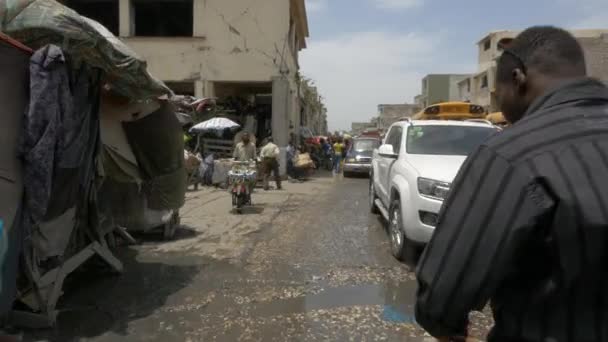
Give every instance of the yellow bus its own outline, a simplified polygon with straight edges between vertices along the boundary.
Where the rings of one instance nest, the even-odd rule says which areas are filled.
[[[505,118],[502,112],[496,112],[487,115],[486,120],[490,121],[493,124],[497,126],[503,127],[508,125],[508,123]]]
[[[486,119],[486,114],[485,109],[481,106],[465,102],[445,102],[443,103],[438,103],[427,107],[423,110],[413,116],[413,120],[456,120],[479,119]]]

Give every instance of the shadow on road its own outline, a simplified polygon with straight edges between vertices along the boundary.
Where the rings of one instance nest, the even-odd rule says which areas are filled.
[[[234,208],[231,212],[232,214],[239,215],[258,215],[263,213],[265,209],[262,204],[258,204],[260,205],[250,206],[246,206],[242,208],[240,213],[238,213]]]
[[[131,232],[132,236],[139,242],[144,242],[161,243],[167,241],[163,236],[163,232],[162,228],[160,228],[147,232]],[[196,237],[202,233],[194,228],[183,224],[178,227],[175,230],[174,236],[169,240],[174,241],[189,239]]]
[[[369,179],[369,174],[361,173],[355,173],[351,174],[348,174],[344,176],[344,178],[349,179],[349,178],[354,179]]]
[[[136,259],[137,251],[131,248],[126,248],[115,253],[123,261],[125,268],[125,274],[118,276],[108,276],[100,273],[98,268],[93,267],[77,273],[70,277],[66,285],[66,295],[60,303],[61,312],[58,317],[58,324],[54,329],[45,330],[25,331],[23,341],[38,341],[42,340],[57,341],[79,341],[83,338],[95,337],[110,332],[127,337],[129,322],[152,315],[156,310],[164,305],[167,298],[188,285],[200,270],[200,266],[169,265],[157,262],[141,262]]]

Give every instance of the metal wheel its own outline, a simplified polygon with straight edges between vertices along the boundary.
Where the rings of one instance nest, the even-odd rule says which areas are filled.
[[[403,228],[401,212],[401,206],[399,201],[395,200],[391,206],[389,220],[389,231],[391,246],[391,250],[394,257],[400,261],[406,261],[406,257],[409,250],[407,240]]]
[[[395,258],[401,261],[415,266],[419,255],[419,248],[413,241],[409,240],[405,232],[405,228],[403,222],[400,200],[394,200],[392,203],[389,218],[389,232],[391,243],[391,251]]]
[[[380,212],[379,211],[375,203],[375,202],[377,198],[374,184],[373,179],[373,177],[371,177],[370,182],[369,194],[369,198],[370,212],[373,214],[377,214]]]

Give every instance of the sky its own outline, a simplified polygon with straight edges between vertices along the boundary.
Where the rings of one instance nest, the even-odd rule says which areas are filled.
[[[300,53],[300,64],[303,75],[312,79],[323,97],[328,108],[330,130],[349,129],[352,121],[367,121],[377,114],[377,105],[383,103],[411,103],[420,92],[422,78],[428,73],[475,73],[477,66],[477,42],[489,31],[508,29],[518,30],[535,25],[553,25],[569,28],[608,28],[608,0],[366,0],[306,0],[310,31],[307,48]]]

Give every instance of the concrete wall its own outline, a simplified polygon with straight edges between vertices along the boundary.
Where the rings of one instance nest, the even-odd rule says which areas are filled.
[[[515,38],[520,31],[498,31],[489,34],[478,43],[478,52],[479,57],[478,66],[478,74],[472,80],[472,86],[471,101],[477,104],[487,107],[489,111],[498,111],[495,95],[496,81],[496,71],[497,59],[501,56],[502,52],[498,47],[498,42],[506,38]],[[608,82],[608,30],[599,30],[572,30],[571,33],[577,38],[585,53],[588,75]],[[481,75],[487,73],[488,79],[488,88],[481,88]],[[484,43],[489,40],[491,43],[490,50],[485,50]]]
[[[473,81],[472,77],[467,78],[468,82],[462,81],[457,84],[458,90],[458,100],[461,101],[471,101],[472,99],[472,93]]]
[[[299,69],[298,60],[298,52],[305,47],[305,39],[308,34],[306,14],[303,0],[258,0],[251,2],[236,0],[193,0],[193,37],[133,37],[134,27],[134,10],[130,0],[119,0],[120,36],[125,42],[147,61],[150,72],[162,81],[183,82],[193,82],[196,97],[212,97],[216,95],[214,83],[238,82],[243,83],[272,82],[273,102],[273,134],[281,136],[276,141],[286,144],[290,135],[299,131],[300,121],[299,91],[296,76]],[[282,118],[274,118],[277,114]]]
[[[450,75],[429,75],[427,79],[428,85],[428,92],[426,95],[427,105],[431,105],[440,102],[444,102],[449,100],[450,94],[450,86],[449,88],[450,80]]]
[[[376,123],[377,127],[381,129],[385,129],[400,119],[404,117],[411,117],[419,111],[421,107],[416,104],[379,104],[378,107],[378,115]]]
[[[255,6],[245,7],[241,1],[210,0],[194,0],[194,37],[177,38],[173,37],[123,37],[126,43],[147,60],[151,72],[160,79],[174,81],[190,80],[197,81],[234,81],[269,82],[273,77],[285,74],[295,82],[295,74],[298,69],[296,58],[290,49],[288,33],[290,32],[290,2],[282,0],[257,0]],[[203,89],[205,95],[213,95],[211,89]],[[121,8],[129,6],[123,4],[128,0],[121,0]],[[129,16],[121,14],[121,22]],[[127,28],[131,25],[123,23]]]
[[[608,33],[606,33],[601,36],[596,38],[579,38],[579,41],[584,48],[588,74],[603,81],[608,81]]]
[[[376,128],[376,123],[368,122],[353,122],[351,125],[351,132],[356,135],[361,133],[367,129],[371,129]]]
[[[501,55],[502,51],[498,48],[498,44],[502,39],[511,38],[515,38],[520,31],[497,31],[489,34],[478,42],[478,72],[484,71],[488,68],[494,63],[495,59]],[[489,49],[486,50],[486,41],[490,43]]]
[[[450,75],[449,82],[449,91],[448,100],[451,101],[455,101],[460,100],[460,98],[459,83],[464,80],[469,78],[472,75]]]

